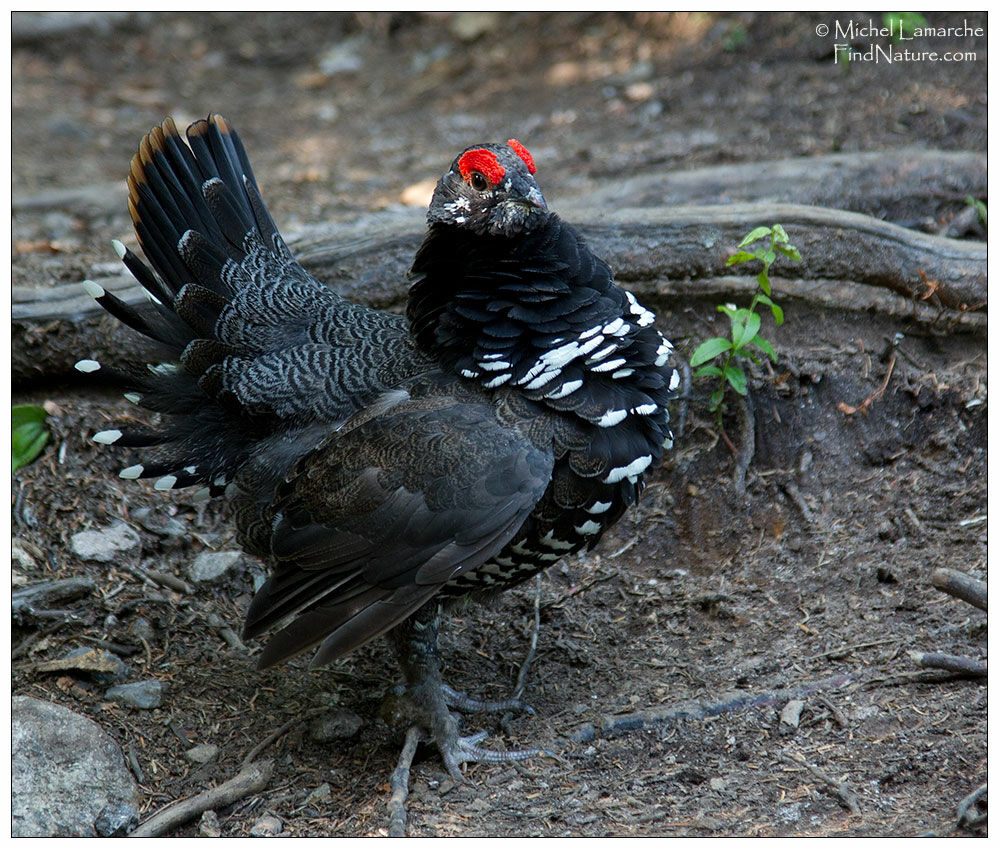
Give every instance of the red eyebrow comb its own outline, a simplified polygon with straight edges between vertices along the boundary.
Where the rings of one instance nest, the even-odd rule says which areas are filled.
[[[496,154],[491,151],[482,148],[470,150],[463,154],[458,163],[459,170],[465,181],[469,180],[471,173],[477,171],[481,173],[492,186],[497,186],[506,173],[505,169],[499,162]]]
[[[510,139],[507,143],[525,163],[530,174],[536,174],[536,166],[533,158],[529,151],[516,139]]]

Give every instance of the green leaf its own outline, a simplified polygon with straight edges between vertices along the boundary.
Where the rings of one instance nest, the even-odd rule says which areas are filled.
[[[721,405],[724,394],[724,384],[714,391],[710,397],[709,402],[709,410],[713,412],[717,410]]]
[[[43,408],[29,405],[12,406],[12,472],[16,472],[20,468],[34,460],[41,452],[50,437],[44,426],[46,414]]]
[[[732,341],[722,337],[714,337],[700,344],[695,350],[690,360],[690,366],[694,367],[710,361],[720,354],[724,353],[732,348]]]
[[[776,259],[776,254],[774,250],[770,249],[765,252],[762,258],[767,268],[771,266]]]
[[[760,316],[755,313],[748,313],[743,320],[733,325],[732,342],[731,347],[737,350],[741,348],[756,336],[760,328],[761,322]]]
[[[776,361],[777,357],[776,353],[770,342],[762,337],[758,335],[748,344],[753,345],[762,350],[773,360]]]
[[[719,377],[723,377],[723,372],[720,367],[712,365],[706,365],[701,367],[694,372],[694,377],[714,376]]]
[[[726,267],[731,266],[736,264],[754,260],[757,258],[754,254],[740,250],[729,258],[726,262]]]
[[[766,269],[765,269],[759,273],[757,277],[757,283],[761,290],[767,295],[771,295],[771,287]]]
[[[765,295],[759,295],[757,299],[759,303],[763,303],[769,306],[773,315],[775,322],[778,326],[782,324],[784,319],[784,316],[782,308],[776,304],[773,300]]]
[[[975,209],[982,224],[987,230],[987,206],[984,202],[969,195],[965,199],[965,203]]]
[[[745,375],[741,368],[736,365],[729,364],[724,369],[724,375],[729,384],[741,395],[747,395],[747,380]]]
[[[779,223],[775,223],[772,228],[774,239],[774,245],[776,248],[776,243],[788,243],[788,237],[786,231]]]
[[[755,228],[747,234],[739,244],[737,248],[743,248],[752,243],[762,238],[771,234],[771,228],[763,226]]]
[[[796,262],[800,262],[802,258],[798,250],[794,246],[788,245],[779,245],[775,247],[780,253]]]

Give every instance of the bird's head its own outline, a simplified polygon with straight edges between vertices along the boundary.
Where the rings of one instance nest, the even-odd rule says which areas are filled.
[[[505,144],[484,144],[466,148],[453,162],[450,169],[437,184],[428,213],[428,223],[453,225],[483,235],[513,236],[531,231],[547,217],[547,205],[533,175],[536,169],[531,154],[515,139]]]

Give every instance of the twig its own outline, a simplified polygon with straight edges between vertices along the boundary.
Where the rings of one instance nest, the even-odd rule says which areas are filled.
[[[669,725],[682,720],[698,720],[757,707],[770,706],[796,698],[805,698],[822,691],[836,689],[857,681],[859,676],[844,674],[825,680],[796,687],[754,694],[738,694],[719,702],[706,704],[694,701],[684,702],[670,709],[651,713],[633,713],[606,718],[598,727],[589,722],[567,735],[574,743],[589,742],[599,737],[610,737],[624,733]]]
[[[832,701],[823,696],[818,696],[817,701],[828,709],[834,720],[841,729],[847,728],[849,724],[841,712]]]
[[[958,806],[957,811],[957,827],[964,827],[973,828],[983,824],[987,821],[987,811],[980,814],[969,814],[972,808],[978,801],[981,797],[987,793],[987,783],[980,786],[961,801]]]
[[[123,569],[146,583],[163,586],[185,595],[191,595],[193,591],[192,587],[184,581],[174,576],[155,570],[149,570],[134,566],[124,565]]]
[[[755,419],[753,403],[750,395],[746,394],[741,400],[740,409],[742,416],[742,443],[736,457],[736,463],[733,480],[733,484],[736,495],[740,497],[745,495],[746,488],[745,479],[748,468],[751,463],[755,453]]]
[[[130,740],[127,747],[128,763],[139,784],[144,783],[145,779],[144,774],[138,761],[135,750],[134,742]]]
[[[184,800],[172,803],[152,816],[131,833],[129,837],[151,837],[160,836],[208,810],[229,805],[245,797],[262,790],[267,786],[273,771],[273,763],[269,761],[263,761],[243,767],[236,776],[220,785]]]
[[[914,651],[908,651],[910,658],[919,666],[925,668],[934,668],[943,669],[950,672],[971,677],[987,677],[987,661],[982,661],[945,654]]]
[[[987,584],[959,571],[947,568],[938,568],[931,574],[931,581],[937,588],[946,593],[962,600],[982,610],[987,610]]]
[[[674,429],[674,438],[678,440],[682,439],[685,431],[687,417],[692,383],[691,369],[688,362],[684,361],[679,364],[682,377],[681,392],[678,397],[679,405],[679,412],[676,425]]]
[[[866,415],[869,406],[883,394],[890,380],[896,361],[895,353],[893,353],[889,363],[887,373],[880,387],[863,401],[858,407],[854,407],[843,402],[838,403],[836,408],[848,416],[860,412]]]
[[[806,658],[801,662],[808,662],[819,659],[829,657],[836,659],[851,653],[854,651],[878,646],[898,641],[898,637],[891,637],[889,638],[844,646],[841,646]]]
[[[513,694],[515,701],[520,699],[526,686],[529,669],[536,655],[537,646],[540,628],[541,573],[535,576],[534,613],[534,620],[528,652],[519,670],[516,687]]]
[[[423,733],[419,727],[413,725],[407,732],[404,745],[395,769],[390,778],[391,795],[388,803],[389,815],[389,837],[406,837],[407,813],[405,805],[408,798],[410,771],[417,748],[423,737]]]
[[[861,810],[855,794],[851,791],[847,783],[835,779],[817,767],[805,761],[803,757],[793,757],[783,752],[779,758],[786,763],[804,767],[816,778],[828,786],[840,802],[853,814],[857,816],[861,816]]]
[[[302,716],[298,716],[286,722],[251,750],[242,761],[241,768],[245,769],[249,767],[256,758],[269,746],[282,736],[295,725],[302,724],[308,720],[327,711],[329,708],[323,708],[313,709]]]
[[[547,602],[542,606],[546,609],[558,608],[571,598],[585,591],[598,584],[614,579],[619,574],[613,571],[604,573],[582,585],[572,587],[555,601]]]
[[[44,581],[13,590],[11,596],[12,616],[20,625],[28,624],[32,619],[55,618],[65,619],[72,615],[70,611],[53,611],[45,608],[57,601],[62,602],[76,599],[89,594],[95,589],[95,583],[87,578],[69,578],[57,580]]]
[[[209,626],[215,629],[231,649],[241,652],[249,651],[244,643],[243,643],[238,634],[229,627],[228,623],[216,614],[212,613],[207,617],[206,622]]]
[[[789,479],[780,486],[788,496],[795,504],[801,512],[806,521],[810,524],[814,524],[814,517],[810,507],[795,483]]]

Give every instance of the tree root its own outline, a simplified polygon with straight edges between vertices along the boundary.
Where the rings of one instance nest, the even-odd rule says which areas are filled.
[[[220,785],[184,800],[171,803],[150,817],[136,829],[130,833],[129,837],[154,837],[166,834],[174,828],[209,810],[230,805],[239,800],[262,790],[268,785],[273,771],[272,761],[262,761],[245,765],[236,776]]]

